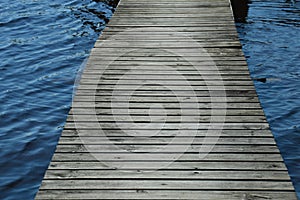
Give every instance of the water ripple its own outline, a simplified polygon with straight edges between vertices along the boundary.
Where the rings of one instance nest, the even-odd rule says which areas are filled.
[[[11,1],[5,0],[0,2],[0,26],[1,30],[0,41],[0,97],[0,176],[0,200],[32,199],[36,193],[56,145],[70,107],[75,78],[77,73],[101,31],[114,10],[114,1],[71,0],[73,1],[59,0],[49,1],[21,0]]]
[[[300,2],[296,1],[283,1],[277,0],[259,1],[253,0],[250,4],[249,16],[246,24],[237,24],[239,33],[243,46],[243,50],[247,58],[252,77],[256,80],[265,80],[264,82],[260,81],[255,81],[255,85],[261,102],[282,155],[285,161],[299,197],[300,197],[300,108],[299,104],[300,100],[300,56],[299,52],[300,46],[300,39],[299,35],[300,29]]]

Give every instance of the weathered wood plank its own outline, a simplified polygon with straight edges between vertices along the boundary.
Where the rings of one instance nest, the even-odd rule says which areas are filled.
[[[123,172],[119,170],[60,170],[48,170],[45,176],[45,180],[59,179],[64,179],[69,180],[74,179],[78,180],[79,179],[115,180],[121,179],[134,180],[150,179],[155,180],[206,180],[242,180],[246,179],[253,180],[289,181],[287,174],[287,172],[283,171],[229,171],[225,170],[221,171],[206,171],[202,170],[186,171],[170,171],[166,170],[154,171],[142,171],[134,170]]]
[[[169,170],[182,171],[186,170],[190,171],[199,170],[220,170],[235,171],[239,170],[254,171],[286,171],[286,167],[282,161],[277,162],[271,161],[255,161],[257,162],[249,161],[212,161],[208,162],[206,161],[200,160],[197,162],[172,162],[172,163],[165,161],[156,162],[154,161],[150,163],[148,162],[139,162],[138,165],[134,165],[135,161],[115,161],[115,165],[123,164],[131,167],[121,168],[125,172],[128,170],[141,170],[156,171],[158,165],[165,166],[164,170]],[[49,170],[85,170],[116,170],[117,168],[113,165],[107,165],[103,162],[99,161],[88,162],[82,161],[60,162],[52,161],[49,166]]]
[[[263,110],[259,109],[247,109],[249,110],[241,109],[226,109],[224,110],[220,109],[212,111],[207,109],[202,109],[200,112],[201,117],[202,116],[224,116],[224,113],[226,113],[226,116],[264,116]],[[70,112],[70,116],[74,114],[79,115],[89,115],[92,113],[97,116],[102,115],[100,116],[113,115],[120,116],[124,115],[128,116],[128,111],[119,109],[115,110],[112,114],[112,110],[109,108],[93,109],[95,108],[73,108]],[[180,109],[168,109],[168,116],[192,116],[199,115],[199,114],[182,112]],[[129,111],[130,116],[149,116],[149,111],[148,107],[143,109],[133,109]],[[151,116],[166,116],[166,114],[162,113],[164,109],[152,109],[151,112]],[[84,96],[79,96],[82,97],[86,97]],[[247,136],[246,132],[245,133]]]
[[[172,96],[171,97],[165,96],[158,96],[154,98],[154,96],[150,97],[144,96],[146,97],[136,96],[132,96],[128,95],[128,99],[130,99],[130,102],[148,102],[155,103],[160,102],[158,103],[163,103],[174,102],[172,103],[181,102],[191,102],[195,103],[206,102],[222,102],[223,99],[221,99],[217,97],[198,97],[191,100],[190,99],[186,97],[182,97]],[[93,101],[93,102],[102,101],[110,101],[108,102],[114,101],[118,101],[119,97],[112,96],[106,95],[108,96],[100,96],[102,97],[96,96],[75,96],[73,100],[79,102],[84,101],[88,102]],[[257,97],[226,97],[226,102],[236,102],[259,103],[259,101]],[[104,83],[110,83],[109,81],[105,81]],[[112,85],[115,82],[111,82]],[[139,81],[136,82],[139,83]]]
[[[220,102],[216,103],[211,102],[197,103],[197,105],[196,106],[194,102],[178,102],[174,103],[170,102],[163,105],[154,104],[150,102],[150,103],[145,102],[135,103],[131,103],[129,102],[130,100],[126,98],[122,98],[126,100],[122,102],[113,101],[111,102],[73,102],[72,107],[75,108],[101,108],[122,109],[137,109],[141,108],[148,109],[146,108],[156,109],[160,109],[162,108],[167,109],[176,108],[180,110],[184,110],[186,109],[191,110],[191,113],[193,110],[206,109],[224,109],[228,108],[228,109],[232,108],[236,109],[240,108],[249,109],[255,108],[253,109],[259,109],[261,104],[257,103],[224,103]],[[100,89],[104,90],[104,87]]]
[[[246,143],[243,145],[240,143],[234,143],[231,145],[219,145],[221,141],[218,141],[218,145],[214,146],[211,151],[213,153],[263,153],[267,154],[272,153],[279,153],[277,146],[273,144],[269,145],[263,144],[252,144]],[[71,152],[78,153],[87,151],[81,141],[76,144],[73,139],[67,138],[62,138],[55,152],[64,153]],[[131,148],[129,152],[138,153],[146,153],[156,151],[157,149],[157,146],[151,145],[143,145],[141,146],[135,145],[135,149]],[[128,146],[124,145],[117,145],[120,149],[119,151],[115,150],[108,145],[100,147],[98,153],[120,153],[124,150],[128,149]],[[192,144],[184,153],[189,154],[196,154],[200,152],[201,145]],[[174,145],[174,149],[170,150],[171,151],[167,153],[180,153],[178,149],[183,147]],[[125,140],[129,138],[121,137],[117,138],[113,137],[115,138],[111,138],[110,137],[111,141],[116,140]],[[94,137],[94,139],[100,141],[102,140],[101,136],[100,138]],[[159,147],[163,147],[162,146],[158,146]],[[92,144],[87,144],[90,145]]]
[[[101,199],[125,199],[146,200],[152,199],[159,200],[163,199],[174,200],[190,199],[191,200],[208,200],[226,199],[230,200],[253,199],[270,199],[274,200],[291,199],[291,200],[295,199],[294,192],[278,192],[274,191],[272,192],[250,191],[192,191],[172,191],[164,190],[166,191],[152,190],[133,190],[129,191],[119,190],[107,190],[103,191],[93,190],[79,190],[67,190],[62,197],[62,191],[54,190],[41,190],[37,199],[49,200],[50,199],[75,199],[80,200],[84,197],[87,199],[99,199],[99,192],[101,195]]]
[[[229,61],[245,61],[245,58],[233,56],[234,57],[214,57],[214,58],[206,56],[202,57],[197,56],[191,57],[186,56],[182,58],[178,57],[168,57],[166,56],[154,57],[151,55],[153,57],[151,57],[147,55],[143,57],[137,57],[134,55],[130,57],[128,56],[124,57],[124,56],[116,58],[114,57],[104,56],[106,57],[101,58],[101,61],[116,61],[114,60],[123,61],[144,61],[146,65],[147,61],[148,61],[173,62],[171,61],[176,62],[181,61],[181,62],[186,60],[191,61],[199,61],[203,62],[208,60],[217,61],[224,61],[222,60]],[[98,58],[91,58],[88,60],[92,61],[96,61],[100,59]],[[147,40],[147,42],[158,42],[161,40]],[[134,40],[136,41],[140,41],[142,42],[144,40]],[[175,41],[169,41],[172,42],[177,42]]]
[[[253,138],[251,137],[258,138],[273,138],[272,134],[271,134],[270,130],[252,130],[243,129],[239,130],[221,130],[220,134],[220,138]],[[159,138],[170,137],[176,136],[177,137],[181,137],[176,130],[161,130],[155,137]],[[195,135],[194,131],[189,130],[185,130],[185,137],[203,137],[207,135],[207,130],[198,130],[196,136]],[[78,131],[79,130],[73,129],[75,130],[70,130],[64,129],[61,138],[77,137],[79,136]],[[100,137],[99,132],[100,131],[94,130],[89,130],[82,134],[87,137]],[[113,138],[114,137],[126,137],[126,135],[120,130],[116,131],[110,132],[109,137]],[[144,135],[143,137],[148,137]],[[127,137],[131,137],[132,136],[127,136]],[[135,136],[138,137],[140,136]]]
[[[94,190],[98,189],[105,190],[121,189],[136,190],[159,189],[163,186],[165,190],[230,190],[234,191],[239,190],[266,191],[292,191],[294,190],[292,186],[289,182],[259,181],[222,181],[224,180],[212,181],[208,180],[202,181],[171,181],[163,180],[165,181],[157,180],[105,180],[56,180],[55,182],[50,180],[44,180],[43,185],[43,189],[85,189]]]
[[[213,119],[214,113],[210,114],[213,116],[199,116],[200,112],[194,112],[194,116],[192,115],[186,115],[176,116],[167,116],[168,112],[164,117],[163,115],[159,116],[153,116],[155,115],[147,116],[132,116],[126,110],[122,112],[125,115],[117,115],[114,110],[111,115],[103,116],[99,115],[95,118],[95,114],[85,115],[80,115],[76,114],[75,116],[69,115],[66,122],[84,122],[88,123],[92,122],[107,123],[107,122],[114,123],[137,123],[135,124],[142,123],[159,123],[163,121],[166,123],[198,123],[205,122],[209,123],[216,120]],[[267,122],[264,116],[227,116],[223,119],[220,117],[219,121],[234,122],[253,122],[251,123],[259,122],[257,123],[263,122]]]
[[[195,70],[207,69],[208,66],[214,66],[210,68],[216,67],[214,68],[218,70],[217,66],[244,66],[246,65],[246,61],[242,60],[238,61],[226,61],[221,60],[221,61],[211,59],[205,62],[205,61],[194,62],[194,65],[193,65],[187,61],[172,61],[174,62],[160,60],[162,61],[151,61],[153,62],[147,61],[146,63],[142,61],[121,61],[115,60],[114,62],[104,61],[106,60],[100,61],[102,60],[95,61],[94,60],[93,65],[98,65],[99,69],[101,69],[101,66],[108,66],[108,64],[119,65],[121,66],[126,65],[132,65],[134,70],[134,66],[139,66],[144,64],[154,66],[158,66],[163,67],[163,65],[168,66],[183,66],[194,67]],[[87,66],[92,66],[91,64]]]
[[[209,137],[209,134],[205,137],[200,138],[198,137],[192,138],[192,142],[188,137],[180,137],[181,140],[174,140],[177,138],[166,138],[144,137],[137,138],[125,137],[111,138],[108,141],[103,139],[103,137],[88,137],[83,135],[84,139],[82,138],[62,138],[59,142],[59,144],[68,144],[81,145],[84,141],[85,144],[98,145],[105,145],[109,146],[110,144],[123,146],[121,145],[142,145],[141,148],[145,147],[146,148],[151,145],[155,145],[156,147],[160,147],[164,145],[168,145],[168,144],[176,146],[177,145],[192,145],[196,150],[196,146],[207,145],[213,144],[220,145],[241,145],[241,150],[245,147],[242,145],[252,145],[253,149],[257,145],[267,145],[271,146],[276,144],[273,138],[215,138],[218,140],[214,141],[207,140],[210,139],[215,139],[214,137]],[[109,133],[105,136],[109,138]],[[176,152],[176,148],[172,150]],[[197,134],[195,132],[195,137]],[[107,147],[110,151],[109,147]],[[177,135],[173,136],[176,137]],[[102,149],[105,150],[105,148]]]
[[[250,97],[257,94],[255,90],[226,90],[226,88],[223,89],[225,90],[221,90],[201,91],[200,90],[194,91],[192,95],[191,94],[184,91],[176,91],[176,96],[179,97],[224,97],[224,92],[226,93],[226,97]],[[130,96],[174,96],[174,92],[173,94],[172,91],[153,91],[137,90]],[[112,95],[111,91],[107,91],[97,90],[96,91],[91,89],[89,90],[81,90],[77,89],[76,91],[76,95],[83,96],[90,96],[94,97],[99,96],[107,96],[107,95],[111,96]],[[113,96],[128,96],[128,92],[124,91],[115,91]],[[244,79],[237,79],[240,80],[246,80]],[[246,77],[247,80],[250,77]],[[168,79],[171,80],[173,79]]]
[[[200,159],[201,153],[190,154],[174,153],[159,153],[155,154],[151,153],[146,154],[147,156],[142,154],[126,153],[114,153],[110,155],[101,153],[74,153],[70,152],[66,153],[60,153],[56,152],[53,157],[52,161],[66,162],[77,161],[85,161],[94,162],[100,159],[100,160],[104,162],[127,161],[131,161],[133,166],[139,164],[134,162],[140,162],[140,161],[144,162],[148,161],[150,166],[154,161],[165,161],[172,162],[176,161],[181,162],[198,162],[202,160],[209,161],[249,161],[258,162],[265,161],[282,162],[282,157],[278,154],[264,154],[230,153],[231,154],[220,153],[212,154],[214,153],[206,154],[204,151],[205,157],[204,159]],[[98,156],[95,159],[94,155]]]

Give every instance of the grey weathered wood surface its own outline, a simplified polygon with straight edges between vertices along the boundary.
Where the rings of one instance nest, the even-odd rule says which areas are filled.
[[[152,199],[243,200],[266,199],[291,200],[296,199],[295,192],[286,168],[259,103],[238,38],[228,0],[122,0],[113,17],[92,50],[87,66],[81,77],[80,84],[55,153],[35,199]],[[200,55],[194,43],[200,44],[210,57]],[[208,128],[220,132],[216,135],[207,135]],[[125,131],[134,131],[135,137],[128,135]],[[184,53],[183,57],[170,52],[174,51]],[[173,147],[165,151],[159,151],[165,146]],[[124,81],[116,88],[119,79]],[[220,118],[210,118],[212,113]],[[195,69],[192,63],[202,67]],[[222,89],[227,99],[222,98]],[[99,134],[99,128],[106,134]],[[149,116],[149,108],[151,108],[151,120]],[[137,126],[132,125],[132,119]],[[226,118],[222,120],[224,113]]]

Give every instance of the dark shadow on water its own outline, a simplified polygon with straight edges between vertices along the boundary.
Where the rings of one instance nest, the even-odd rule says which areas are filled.
[[[120,0],[93,0],[96,2],[104,2],[108,5],[114,7],[112,8],[116,8]]]
[[[249,8],[249,0],[231,0],[231,3],[235,20],[236,22],[245,23],[247,19]]]

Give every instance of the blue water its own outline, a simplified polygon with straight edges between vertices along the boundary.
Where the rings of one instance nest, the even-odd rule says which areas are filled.
[[[0,101],[0,200],[28,200],[33,198],[38,188],[56,145],[70,107],[74,82],[77,73],[103,28],[106,21],[112,15],[113,1],[71,0],[17,0],[13,1],[1,0],[0,6]]]
[[[238,25],[238,30],[251,74],[254,79],[264,80],[265,77],[267,82],[255,81],[255,85],[262,105],[280,150],[283,156],[291,177],[300,199],[300,2],[284,0],[271,0],[259,1],[251,0],[247,23]]]
[[[32,199],[37,191],[45,170],[50,161],[70,107],[75,77],[78,71],[84,65],[84,61],[107,20],[112,14],[114,0],[101,1],[83,0],[55,0],[51,1],[41,0],[18,0],[14,1],[2,0],[0,4],[0,104],[0,200]],[[300,86],[299,45],[300,5],[292,1],[277,0],[267,1],[252,1],[247,24],[238,24],[238,29],[251,73],[253,78],[267,78],[265,83],[255,81],[256,86],[261,102],[295,185],[299,194],[300,191],[300,126],[299,119]]]

